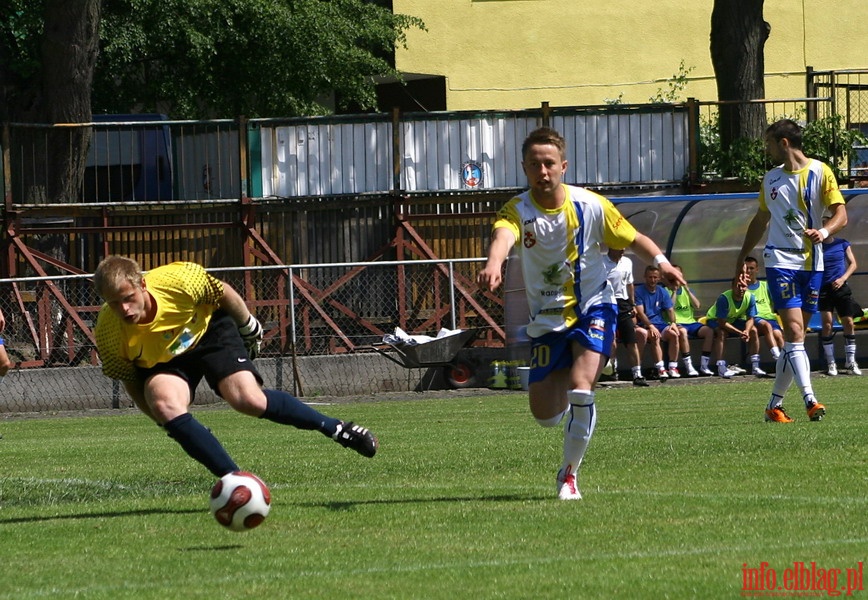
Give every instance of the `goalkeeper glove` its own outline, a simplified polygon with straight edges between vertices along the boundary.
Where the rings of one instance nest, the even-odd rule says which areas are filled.
[[[259,321],[251,314],[245,324],[239,328],[239,332],[242,338],[244,345],[248,352],[249,357],[253,359],[257,358],[260,352],[262,342],[264,334],[263,329]]]

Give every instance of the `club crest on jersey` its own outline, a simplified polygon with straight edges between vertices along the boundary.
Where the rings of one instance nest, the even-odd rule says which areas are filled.
[[[570,279],[570,267],[567,261],[553,264],[542,271],[543,282],[547,285],[560,287]]]
[[[533,231],[525,231],[524,239],[523,240],[523,244],[525,248],[529,249],[536,245],[537,242],[535,234]]]
[[[769,194],[771,199],[774,200],[777,198],[778,192],[778,188],[776,187],[772,187]]]
[[[789,209],[783,218],[789,227],[794,229],[801,226],[802,216],[799,212],[794,209]]]

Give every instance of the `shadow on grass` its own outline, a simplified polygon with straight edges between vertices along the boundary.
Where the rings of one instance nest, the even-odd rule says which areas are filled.
[[[491,501],[500,502],[519,502],[552,500],[556,496],[548,496],[521,494],[504,494],[502,495],[464,496],[436,497],[432,498],[403,498],[338,501],[332,501],[297,503],[300,506],[325,508],[332,511],[344,511],[353,509],[358,506],[373,505],[448,503]]]
[[[135,516],[160,515],[165,514],[200,514],[204,511],[201,509],[144,509],[125,511],[119,511],[95,513],[88,513],[44,516],[22,517],[4,519],[0,518],[0,525],[9,524],[32,523],[62,520],[95,519]]]

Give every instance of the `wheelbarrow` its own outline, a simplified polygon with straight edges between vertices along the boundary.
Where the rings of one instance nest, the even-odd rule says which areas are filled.
[[[479,329],[467,329],[445,336],[418,343],[406,341],[401,341],[394,343],[386,342],[387,349],[373,345],[371,347],[384,357],[407,369],[416,368],[433,368],[442,367],[444,378],[452,388],[457,389],[470,387],[473,383],[475,371],[472,365],[456,358],[459,351],[470,343],[478,335]]]

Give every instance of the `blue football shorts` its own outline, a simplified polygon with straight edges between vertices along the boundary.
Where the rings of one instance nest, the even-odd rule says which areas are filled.
[[[767,268],[766,271],[769,293],[773,304],[777,310],[791,308],[799,308],[803,311],[812,314],[817,312],[819,293],[822,281],[823,272],[787,269]]]
[[[532,338],[529,382],[532,383],[544,380],[553,371],[572,367],[574,358],[572,354],[571,342],[576,342],[587,349],[609,357],[614,339],[617,319],[617,309],[615,304],[602,304],[591,308],[587,315],[582,315],[577,323],[569,330],[549,333],[537,338]]]

